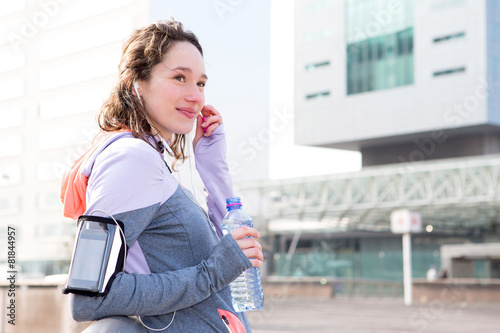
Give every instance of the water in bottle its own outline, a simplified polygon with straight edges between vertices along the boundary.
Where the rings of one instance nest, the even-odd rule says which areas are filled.
[[[235,281],[230,283],[233,307],[237,312],[250,311],[261,309],[264,305],[264,297],[259,268],[255,267],[251,267],[243,272]],[[240,227],[245,226],[253,227],[253,221],[250,216],[245,213],[241,208],[242,205],[239,197],[233,197],[226,200],[228,212],[222,222],[222,231],[224,235],[233,231]]]

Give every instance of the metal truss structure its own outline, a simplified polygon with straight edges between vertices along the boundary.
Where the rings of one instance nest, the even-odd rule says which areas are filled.
[[[254,219],[256,225],[263,231],[283,233],[310,232],[327,232],[365,230],[370,231],[390,231],[390,214],[393,210],[405,208],[421,213],[423,226],[432,225],[434,230],[469,230],[495,231],[500,222],[500,156],[495,155],[484,156],[400,164],[365,168],[359,172],[318,177],[248,183],[241,183],[236,186],[238,192],[243,198],[246,210]]]

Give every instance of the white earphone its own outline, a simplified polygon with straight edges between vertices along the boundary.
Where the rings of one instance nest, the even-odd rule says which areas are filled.
[[[133,84],[135,91],[141,105],[142,106],[144,107],[144,105],[143,105],[141,97],[138,90],[138,82],[136,81],[134,81]]]

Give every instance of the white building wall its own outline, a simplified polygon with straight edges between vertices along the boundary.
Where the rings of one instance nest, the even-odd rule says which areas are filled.
[[[296,4],[296,82],[295,87],[296,119],[296,141],[301,144],[316,145],[328,145],[358,150],[360,142],[394,136],[488,123],[488,118],[486,98],[480,98],[486,90],[487,65],[486,60],[486,2],[469,0],[459,1],[414,1],[414,84],[346,96],[345,23],[345,1],[321,1],[329,6],[308,14],[304,8],[320,1],[298,0]],[[331,31],[329,36],[313,42],[304,42],[304,36],[324,29]],[[312,72],[305,72],[305,66],[319,60],[330,60],[331,65]],[[434,38],[465,31],[465,37],[434,44]],[[465,72],[434,77],[432,72],[465,66]],[[310,92],[331,91],[330,96],[306,101],[305,96]],[[360,29],[366,29],[378,22],[374,11],[373,19]]]
[[[500,5],[499,1],[491,0],[487,0],[487,51],[488,73],[489,96],[488,103],[488,107],[489,117],[492,123],[500,125]]]

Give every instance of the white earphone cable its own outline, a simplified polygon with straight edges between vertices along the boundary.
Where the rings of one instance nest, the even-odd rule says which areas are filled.
[[[125,235],[123,230],[116,220],[111,214],[106,211],[98,209],[94,209],[90,214],[91,215],[95,212],[101,212],[107,214],[114,222],[118,228],[120,233],[123,238],[124,244],[124,264],[122,268],[122,272],[124,272],[125,265],[127,257],[127,248]]]
[[[117,226],[124,240],[126,240],[124,232],[116,220],[111,214],[106,211],[98,209],[94,210],[89,214],[91,215],[96,212],[101,212],[106,214],[113,219],[113,220]],[[138,319],[143,326],[152,331],[162,331],[168,328],[172,323],[175,317],[176,311],[174,311],[172,318],[168,325],[164,328],[158,329],[151,328],[144,324],[140,316],[137,316]],[[125,243],[124,246],[125,250],[124,261],[124,267],[122,268],[122,272],[124,272],[125,265],[127,256],[127,247]]]

